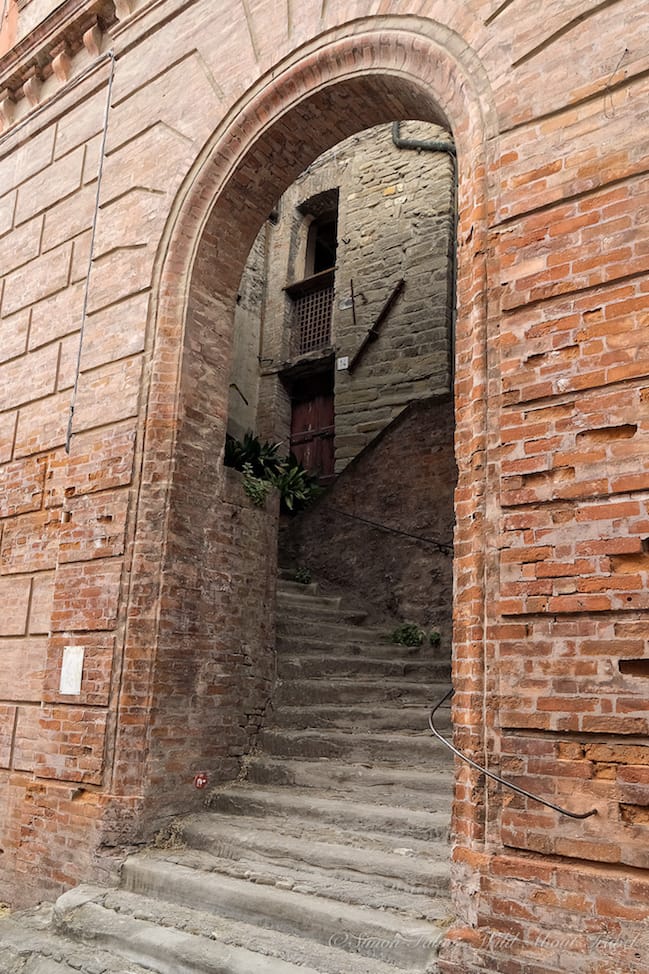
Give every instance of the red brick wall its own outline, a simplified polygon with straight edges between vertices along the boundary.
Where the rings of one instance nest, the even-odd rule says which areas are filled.
[[[604,872],[586,862],[576,864],[540,857],[521,857],[505,852],[490,857],[488,872],[481,881],[481,899],[484,904],[477,928],[454,929],[444,947],[445,960],[440,964],[441,974],[493,974],[564,974],[568,972],[592,974],[643,974],[647,970],[646,951],[646,904],[649,891],[646,875],[639,873]]]
[[[227,470],[221,492],[203,495],[200,518],[193,507],[184,525],[175,520],[170,532],[175,536],[167,551],[169,580],[163,588],[158,647],[149,689],[155,701],[140,729],[137,720],[124,723],[119,732],[117,751],[131,752],[146,734],[147,750],[142,764],[143,810],[137,822],[138,832],[149,835],[172,817],[199,805],[201,796],[192,790],[192,777],[199,769],[208,771],[212,785],[235,777],[241,766],[241,758],[252,748],[272,691],[275,668],[274,663],[275,588],[278,508],[277,497],[268,498],[265,510],[256,508],[243,492],[240,474]],[[120,766],[124,763],[124,754],[118,754]]]
[[[144,804],[136,828],[149,835],[162,821],[196,804],[187,788],[196,770],[208,769],[215,782],[236,776],[241,758],[253,742],[271,690],[274,644],[274,585],[276,580],[278,500],[267,499],[267,510],[256,509],[240,485],[241,475],[222,467],[227,407],[230,315],[221,308],[226,303],[215,285],[223,279],[213,273],[218,253],[208,232],[194,266],[182,361],[183,373],[173,465],[168,501],[169,513],[158,577],[143,572],[136,581],[142,599],[157,598],[158,616],[144,634],[155,638],[155,656],[135,631],[125,650],[132,664],[122,689],[121,708],[130,717],[117,727],[115,779],[121,789],[138,785]]]

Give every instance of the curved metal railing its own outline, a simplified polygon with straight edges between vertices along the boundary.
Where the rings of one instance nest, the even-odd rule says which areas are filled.
[[[576,819],[585,819],[597,814],[597,809],[592,809],[584,813],[578,813],[572,812],[527,791],[486,769],[470,758],[457,748],[442,735],[435,726],[434,721],[435,714],[439,709],[453,694],[455,690],[451,689],[432,709],[429,718],[429,726],[434,736],[460,759],[472,767],[493,780],[515,792],[527,798],[544,805],[563,815]]]

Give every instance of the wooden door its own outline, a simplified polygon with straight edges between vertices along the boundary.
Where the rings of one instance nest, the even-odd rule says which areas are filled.
[[[317,476],[322,483],[329,483],[334,477],[334,400],[332,382],[329,376],[318,375],[303,381],[294,390],[292,399],[291,450],[306,469]]]

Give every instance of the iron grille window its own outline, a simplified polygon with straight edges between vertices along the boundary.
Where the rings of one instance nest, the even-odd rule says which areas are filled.
[[[297,338],[298,354],[302,354],[326,347],[330,344],[331,332],[331,318],[333,294],[333,287],[329,286],[320,290],[312,292],[297,299],[294,304],[293,313],[293,329]]]
[[[301,355],[331,346],[331,325],[334,291],[334,270],[328,270],[296,284],[289,286],[286,290],[293,302],[292,315],[292,343],[296,354]]]

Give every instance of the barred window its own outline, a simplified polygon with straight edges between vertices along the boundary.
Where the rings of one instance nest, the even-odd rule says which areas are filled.
[[[329,347],[331,343],[331,327],[334,291],[334,271],[332,269],[314,275],[310,278],[290,286],[286,289],[293,302],[292,315],[292,347],[293,354],[301,355]]]

